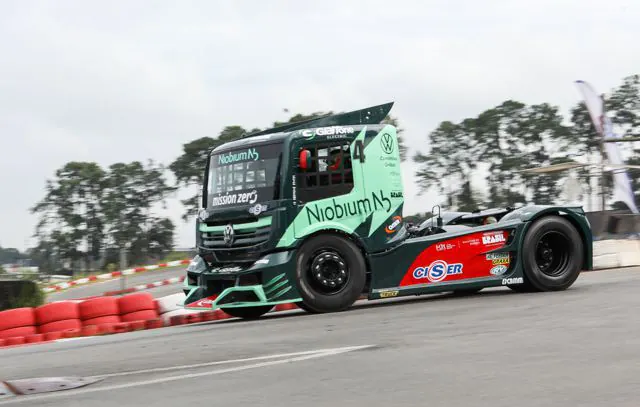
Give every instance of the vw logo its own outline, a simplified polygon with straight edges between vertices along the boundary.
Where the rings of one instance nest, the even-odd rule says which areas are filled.
[[[382,149],[386,154],[390,154],[393,152],[394,148],[394,144],[393,139],[391,135],[387,133],[384,133],[381,138],[381,145]]]
[[[224,243],[228,246],[232,245],[234,238],[234,230],[231,224],[227,224],[225,227],[224,232]]]

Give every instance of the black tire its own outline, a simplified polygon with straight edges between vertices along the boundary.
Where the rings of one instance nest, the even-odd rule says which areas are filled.
[[[272,305],[267,305],[265,306],[241,307],[237,307],[221,308],[223,312],[224,312],[234,317],[251,320],[258,319],[263,315],[269,312],[273,307]]]
[[[537,291],[541,292],[566,290],[575,282],[582,270],[584,251],[583,243],[580,235],[574,226],[568,221],[559,216],[550,216],[542,218],[535,222],[528,231],[525,237],[522,250],[524,273],[524,284],[517,288],[513,285],[512,289],[526,292]]]
[[[311,238],[299,249],[296,261],[296,284],[302,300],[301,308],[313,313],[339,312],[348,309],[361,295],[366,282],[366,264],[362,253],[356,245],[348,239],[334,234],[322,234]]]

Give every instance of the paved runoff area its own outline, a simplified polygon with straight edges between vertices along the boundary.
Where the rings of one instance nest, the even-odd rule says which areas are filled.
[[[62,342],[0,350],[0,381],[26,378],[72,376],[99,378],[99,382],[79,389],[0,399],[0,406],[90,406],[185,406],[189,405],[264,406],[397,406],[521,406],[637,406],[640,400],[640,326],[637,322],[640,308],[640,267],[583,273],[571,290],[555,293],[517,294],[505,288],[485,290],[473,296],[457,298],[447,294],[363,303],[344,313],[312,315],[299,311],[276,313],[257,321],[229,320],[99,337],[80,338]]]

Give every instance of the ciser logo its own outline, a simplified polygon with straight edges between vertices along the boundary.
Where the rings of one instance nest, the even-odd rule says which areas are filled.
[[[219,157],[218,164],[221,165],[233,163],[241,161],[246,161],[250,160],[257,161],[259,158],[259,154],[255,148],[249,148],[245,151],[237,152],[231,152],[217,156]]]
[[[442,260],[436,260],[427,267],[417,267],[413,272],[413,277],[416,279],[422,279],[426,278],[432,282],[439,282],[444,280],[449,275],[462,274],[463,264],[461,263],[455,263],[449,264]]]

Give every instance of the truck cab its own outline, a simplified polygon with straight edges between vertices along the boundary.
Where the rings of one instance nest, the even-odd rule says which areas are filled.
[[[245,313],[249,304],[258,305],[257,314],[281,302],[303,302],[296,263],[306,242],[322,236],[348,244],[350,250],[357,250],[363,255],[384,251],[402,241],[408,235],[402,219],[403,189],[400,167],[400,156],[396,130],[392,125],[380,124],[391,108],[391,103],[356,111],[284,126],[257,133],[219,146],[210,152],[205,172],[201,210],[196,223],[196,244],[198,254],[187,271],[184,290],[191,308],[215,304],[230,313]],[[320,291],[341,288],[347,279],[331,278],[331,272],[312,273],[309,290],[318,285]],[[345,259],[339,255],[313,265],[318,269],[331,268],[329,263],[344,263]],[[365,263],[364,278],[368,271]]]

